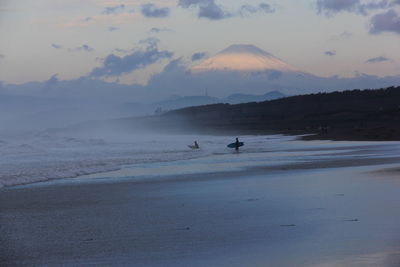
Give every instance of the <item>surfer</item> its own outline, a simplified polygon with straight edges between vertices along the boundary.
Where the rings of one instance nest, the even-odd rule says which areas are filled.
[[[238,138],[236,138],[235,146],[235,150],[239,150],[240,143]]]
[[[235,148],[236,152],[237,151],[240,149],[238,148],[244,145],[244,144],[242,141],[241,143],[237,137],[236,140],[236,141],[227,145],[228,148]]]
[[[199,149],[200,148],[197,142],[198,141],[194,141],[194,145],[188,145],[189,148],[194,149]]]

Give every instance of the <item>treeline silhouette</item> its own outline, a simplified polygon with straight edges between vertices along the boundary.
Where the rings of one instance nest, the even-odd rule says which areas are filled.
[[[304,139],[367,140],[400,140],[400,87],[390,87],[385,89],[363,90],[353,90],[338,92],[293,96],[270,101],[231,105],[227,104],[217,104],[186,108],[169,112],[161,116],[152,118],[148,123],[155,125],[160,129],[183,130],[187,132],[204,133],[260,134],[269,133],[300,134],[315,134]]]

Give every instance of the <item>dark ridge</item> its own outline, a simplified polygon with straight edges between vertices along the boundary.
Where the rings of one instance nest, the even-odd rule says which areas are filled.
[[[275,100],[232,105],[228,104],[217,104],[186,108],[168,112],[156,120],[163,122],[158,125],[162,127],[182,128],[192,132],[222,133],[243,134],[247,133],[258,134],[268,133],[301,134],[315,134],[304,139],[364,140],[400,140],[400,87],[390,87],[385,89],[365,90],[356,90],[327,93],[321,93],[288,97]]]
[[[185,108],[168,112],[161,115],[150,116],[138,118],[127,118],[103,121],[89,122],[68,128],[72,130],[86,130],[90,131],[105,130],[116,130],[134,132],[178,133],[240,135],[245,134],[272,134],[307,135],[302,139],[358,140],[389,141],[400,140],[400,87],[391,87],[383,89],[354,90],[328,93],[321,93],[295,96],[260,102],[254,102],[242,104],[214,104]]]

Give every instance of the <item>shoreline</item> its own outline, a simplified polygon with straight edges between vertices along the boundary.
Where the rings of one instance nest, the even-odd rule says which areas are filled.
[[[177,174],[151,177],[146,176],[142,177],[133,177],[133,175],[129,173],[129,168],[123,166],[110,170],[75,176],[58,179],[57,178],[18,184],[8,186],[0,187],[0,192],[10,189],[24,187],[45,185],[47,184],[52,185],[60,183],[65,184],[79,182],[91,184],[93,178],[97,179],[101,178],[108,182],[105,183],[120,182],[117,180],[111,180],[113,176],[122,174],[125,178],[121,178],[128,183],[144,183],[176,181],[189,181],[203,175],[211,176],[216,178],[226,176],[234,177],[248,175],[261,175],[267,172],[298,171],[315,169],[316,170],[322,169],[337,168],[359,167],[366,166],[381,166],[395,164],[400,164],[400,156],[396,157],[369,158],[347,159],[337,159],[308,161],[299,163],[281,164],[270,166],[250,166],[244,167],[239,170],[229,171],[203,172],[192,174]],[[303,151],[302,149],[297,151]],[[336,149],[332,149],[334,152]]]

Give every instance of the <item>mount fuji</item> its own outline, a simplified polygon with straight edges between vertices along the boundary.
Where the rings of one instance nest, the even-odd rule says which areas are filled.
[[[190,69],[193,73],[213,71],[230,71],[249,72],[272,71],[299,73],[304,73],[280,59],[265,51],[253,45],[245,44],[234,44],[221,51],[214,56],[205,60],[194,66]]]

